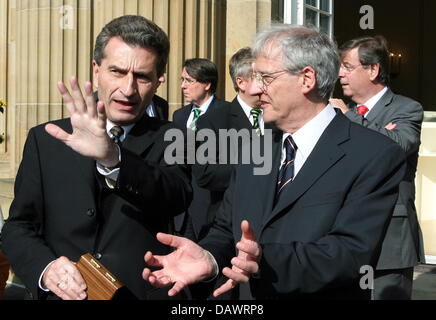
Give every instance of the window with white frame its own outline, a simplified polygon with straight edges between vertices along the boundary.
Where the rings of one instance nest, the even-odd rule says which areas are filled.
[[[330,36],[333,36],[334,0],[273,0],[272,5],[273,19],[281,21],[285,23],[305,25],[313,25]]]

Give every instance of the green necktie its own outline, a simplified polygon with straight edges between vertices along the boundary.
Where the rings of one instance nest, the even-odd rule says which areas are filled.
[[[196,107],[191,111],[194,112],[194,116],[192,121],[190,125],[189,124],[189,128],[195,131],[196,129],[196,124],[199,118],[202,111],[197,107]]]
[[[255,129],[257,135],[259,136],[263,135],[262,134],[259,124],[259,116],[262,112],[262,110],[258,108],[254,108],[252,109],[251,109],[250,113],[253,118],[253,129]]]

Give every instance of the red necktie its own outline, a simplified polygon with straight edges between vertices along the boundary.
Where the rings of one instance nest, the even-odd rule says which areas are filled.
[[[357,112],[358,114],[363,116],[367,113],[369,109],[364,105],[359,106],[357,108]]]

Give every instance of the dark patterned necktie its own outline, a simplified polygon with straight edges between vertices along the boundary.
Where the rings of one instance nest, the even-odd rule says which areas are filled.
[[[262,134],[259,124],[259,117],[262,112],[262,110],[258,108],[254,108],[252,109],[251,109],[250,113],[253,118],[253,129],[255,129],[257,135],[259,136],[263,135]]]
[[[285,150],[285,155],[286,153],[285,159],[280,169],[277,187],[277,197],[280,193],[286,185],[293,181],[294,175],[294,163],[297,147],[294,141],[290,135],[285,139],[283,146]]]
[[[194,116],[192,121],[190,125],[189,124],[189,128],[195,131],[196,129],[196,124],[199,118],[202,111],[198,108],[196,107],[191,111],[194,112]]]
[[[124,129],[120,126],[115,126],[111,128],[109,132],[110,132],[112,136],[111,138],[116,144],[121,145],[121,141],[120,139],[121,137],[124,133]]]

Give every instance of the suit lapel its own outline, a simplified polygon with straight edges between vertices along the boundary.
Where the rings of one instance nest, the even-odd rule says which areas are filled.
[[[349,135],[348,133],[350,124],[341,113],[338,113],[326,129],[315,146],[313,150],[300,170],[292,183],[285,188],[278,202],[275,206],[270,216],[267,217],[264,223],[265,226],[278,214],[294,203],[301,196],[332,166],[345,155],[339,144],[348,139]]]
[[[275,187],[277,183],[277,178],[281,155],[281,148],[282,132],[278,130],[273,131],[272,148],[272,165],[270,174],[262,175],[254,175],[253,170],[256,166],[247,166],[245,167],[247,171],[243,177],[244,179],[244,183],[249,190],[249,195],[250,199],[247,200],[250,204],[247,211],[257,212],[260,214],[255,214],[250,218],[250,222],[256,235],[260,235],[261,231],[262,222],[270,216],[273,208],[275,195]],[[246,212],[247,207],[244,206],[244,212]],[[259,138],[264,139],[265,135]],[[269,143],[267,140],[265,143]]]
[[[84,186],[86,186],[90,190],[92,194],[95,194],[96,186],[95,176],[96,172],[96,161],[93,159],[86,157],[83,156],[76,152],[71,150],[73,159],[76,163],[76,168],[79,168],[79,171],[83,178]]]
[[[239,130],[243,129],[247,129],[251,130],[252,126],[244,111],[242,107],[238,101],[236,97],[232,102],[230,106],[231,110],[230,114],[231,118],[230,120],[231,122],[231,128],[233,128],[239,131]]]
[[[80,154],[74,151],[70,148],[65,146],[66,148],[67,152],[71,154],[71,159],[76,163],[72,168],[78,168],[78,172],[80,173],[83,178],[83,185],[87,187],[93,195],[95,192],[95,178],[94,180],[96,169],[96,161],[88,157],[83,156]],[[72,133],[72,129],[71,120],[69,119],[64,123],[66,124],[60,127],[68,133]],[[96,93],[93,95],[95,96],[98,94]]]
[[[151,118],[146,115],[144,115],[142,119],[134,126],[127,136],[125,140],[121,146],[126,149],[137,154],[141,154],[154,142],[153,136],[156,131],[159,127],[160,120],[156,118]]]
[[[367,117],[366,117],[368,121],[374,121],[378,116],[384,109],[387,106],[392,102],[393,98],[393,93],[389,88],[386,92],[379,100],[368,114]]]
[[[192,104],[188,104],[190,105],[187,105],[181,109],[181,116],[183,125],[186,126],[188,120],[192,110],[193,105]]]

